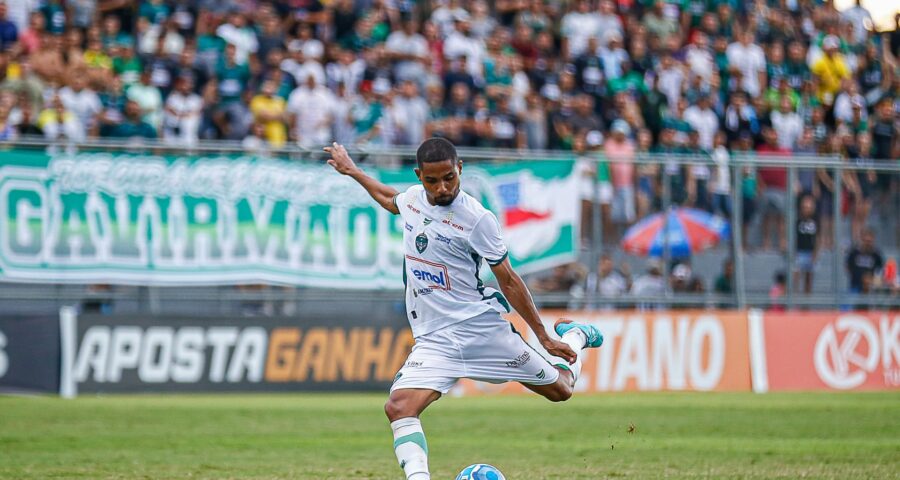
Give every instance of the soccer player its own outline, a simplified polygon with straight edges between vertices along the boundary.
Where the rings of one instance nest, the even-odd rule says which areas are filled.
[[[356,166],[344,147],[336,143],[324,149],[332,156],[328,162],[336,171],[356,180],[382,208],[402,217],[404,224],[404,276],[407,314],[415,341],[412,351],[395,378],[385,410],[393,432],[395,453],[408,480],[429,480],[428,451],[419,416],[427,406],[449,391],[461,377],[494,383],[516,381],[553,402],[569,400],[581,369],[583,348],[601,346],[603,337],[595,327],[559,319],[554,328],[561,341],[551,338],[545,330],[527,287],[511,266],[496,217],[473,197],[460,190],[462,164],[452,143],[442,138],[430,138],[418,147],[416,174],[421,183],[399,192],[369,176]],[[533,350],[500,314],[510,312],[510,306],[520,314],[549,354],[563,359],[568,363],[555,365]],[[487,261],[499,284],[502,293],[484,286],[478,275],[483,259]]]

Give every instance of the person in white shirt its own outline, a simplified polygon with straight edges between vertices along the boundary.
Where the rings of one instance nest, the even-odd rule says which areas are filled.
[[[140,83],[129,86],[126,92],[126,97],[139,105],[142,113],[142,119],[151,125],[154,129],[158,129],[160,124],[163,103],[161,94],[158,88],[152,85],[151,80],[151,70],[147,69],[140,75]]]
[[[399,217],[403,224],[404,276],[407,315],[415,341],[414,348],[395,378],[385,410],[393,432],[396,457],[408,480],[427,480],[431,478],[428,466],[428,448],[419,415],[432,403],[448,392],[461,377],[496,383],[515,381],[554,402],[571,398],[581,367],[583,349],[600,347],[604,338],[596,327],[560,319],[554,327],[558,340],[547,333],[526,285],[511,267],[497,217],[473,197],[460,189],[461,163],[452,144],[443,138],[431,138],[420,144],[416,154],[417,166],[415,170],[420,182],[402,193],[374,179],[358,168],[342,146],[336,143],[324,150],[332,156],[328,162],[336,171],[357,181],[381,207]],[[508,312],[514,307],[534,333],[541,347],[562,361],[554,365],[525,342],[500,315]],[[500,287],[500,292],[485,286],[478,275],[485,259]]]
[[[331,125],[333,117],[332,108],[334,97],[331,91],[317,82],[315,75],[307,75],[304,84],[293,91],[288,98],[287,111],[290,115],[290,134],[297,141],[299,145],[307,148],[316,146],[327,145],[331,138]]]
[[[714,144],[715,145],[711,155],[715,165],[712,174],[711,188],[713,213],[722,215],[726,218],[731,218],[732,211],[731,190],[730,154],[726,146],[727,136],[724,131],[718,131],[715,136]]]
[[[714,58],[709,43],[708,37],[705,33],[697,31],[695,34],[694,42],[687,49],[685,57],[692,74],[701,77],[705,82],[709,82],[713,75],[715,67]]]
[[[874,29],[875,27],[873,19],[869,11],[863,7],[860,0],[856,0],[856,5],[842,12],[841,16],[846,23],[853,25],[853,43],[857,44],[861,44],[865,42],[868,35],[867,29]]]
[[[765,77],[766,73],[766,63],[765,54],[761,47],[753,42],[754,32],[748,29],[740,34],[738,42],[731,43],[726,50],[726,56],[730,67],[741,72],[742,76],[741,88],[752,97],[760,96],[762,86],[766,85]]]
[[[617,35],[621,38],[624,34],[624,27],[620,18],[615,11],[615,5],[613,0],[601,0],[599,7],[599,12],[596,17],[597,19],[597,35],[599,38],[601,47],[606,46],[610,38]]]
[[[483,65],[486,52],[484,44],[479,40],[472,38],[469,31],[470,26],[467,19],[458,19],[456,22],[456,29],[447,38],[444,43],[444,56],[449,60],[461,58],[466,58],[466,72],[473,76],[477,80],[483,79]]]
[[[96,92],[86,87],[87,79],[86,74],[76,74],[71,77],[69,86],[64,87],[60,89],[58,94],[60,99],[66,110],[72,112],[77,118],[81,126],[88,131],[92,130],[96,124],[97,115],[102,111],[102,104]]]
[[[236,46],[236,60],[238,64],[246,64],[250,54],[257,52],[259,46],[257,37],[255,31],[247,25],[246,19],[243,14],[239,12],[235,12],[230,15],[228,23],[223,24],[217,28],[216,35],[220,37],[228,43]]]
[[[411,79],[401,83],[401,94],[394,99],[393,103],[394,125],[396,132],[395,140],[398,145],[418,145],[424,140],[425,128],[431,112],[427,102],[419,95],[417,86]]]
[[[289,57],[284,59],[280,64],[280,67],[284,72],[292,75],[297,85],[303,85],[309,75],[314,75],[317,85],[324,85],[326,81],[325,69],[322,64],[315,60],[306,58],[301,45],[292,42],[288,47]]]
[[[860,108],[861,120],[867,120],[868,116],[868,112],[866,107],[866,99],[860,92],[859,86],[857,82],[852,80],[846,80],[844,83],[845,86],[841,93],[835,99],[833,111],[835,120],[846,122],[851,122],[853,118],[853,113],[854,107]]]
[[[163,137],[166,141],[180,144],[184,146],[194,146],[198,140],[198,134],[203,106],[202,98],[192,91],[192,81],[189,76],[176,78],[174,91],[170,93],[166,101],[164,111]]]
[[[782,96],[780,100],[779,110],[772,112],[770,116],[772,126],[778,133],[778,146],[784,148],[792,150],[803,131],[803,120],[800,115],[795,112],[790,97],[786,96]]]
[[[432,10],[432,14],[430,18],[431,22],[437,26],[442,38],[448,37],[454,30],[454,22],[459,18],[469,18],[468,12],[459,5],[459,0],[450,0],[445,5],[445,1],[437,0],[438,7]]]
[[[718,117],[711,107],[711,99],[708,94],[704,94],[698,100],[697,104],[689,107],[684,112],[684,118],[699,135],[699,144],[705,150],[711,150],[713,146],[714,137],[720,126],[720,122]]]
[[[600,18],[597,13],[589,11],[591,7],[589,0],[578,0],[575,10],[569,12],[563,17],[561,27],[561,33],[563,37],[563,50],[569,59],[574,59],[581,55],[586,49],[588,45],[588,39],[591,37],[598,37],[602,32],[600,30]]]
[[[429,49],[427,41],[418,31],[418,23],[413,19],[407,19],[403,25],[403,29],[391,33],[386,42],[386,52],[391,60],[395,62],[394,73],[398,81],[417,80],[421,89],[426,79],[426,66],[429,60]]]

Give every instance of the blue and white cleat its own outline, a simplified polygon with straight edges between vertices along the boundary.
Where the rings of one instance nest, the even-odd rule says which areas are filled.
[[[596,348],[601,346],[604,339],[602,334],[598,328],[592,325],[588,325],[574,322],[571,320],[562,318],[557,320],[554,326],[555,332],[561,337],[567,332],[574,328],[578,329],[585,335],[586,341],[584,348]]]

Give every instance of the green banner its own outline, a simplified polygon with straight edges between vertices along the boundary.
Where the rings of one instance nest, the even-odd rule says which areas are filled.
[[[402,288],[401,278],[403,225],[399,218],[378,207],[355,181],[337,174],[327,165],[245,157],[169,157],[146,155],[95,153],[49,155],[40,152],[10,151],[0,155],[0,255],[0,281],[37,282],[94,282],[151,285],[200,285],[264,283],[359,289]],[[525,273],[574,260],[577,250],[579,208],[572,161],[518,161],[507,164],[464,165],[462,188],[480,200],[500,218],[512,263]],[[411,167],[403,170],[369,169],[370,174],[399,189],[405,189],[417,181]]]

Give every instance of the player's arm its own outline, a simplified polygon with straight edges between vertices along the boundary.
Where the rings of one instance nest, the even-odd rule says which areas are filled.
[[[541,321],[530,292],[521,277],[514,271],[509,262],[508,258],[504,258],[501,263],[491,264],[491,269],[499,284],[500,289],[511,305],[519,314],[529,326],[548,353],[554,356],[561,357],[571,364],[577,360],[576,353],[565,343],[555,340],[549,336]]]
[[[359,183],[380,206],[394,214],[399,214],[399,207],[395,204],[394,199],[399,192],[393,188],[380,182],[364,173],[355,163],[351,158],[343,146],[335,142],[331,147],[326,147],[323,149],[333,157],[327,161],[337,172],[350,177]]]

